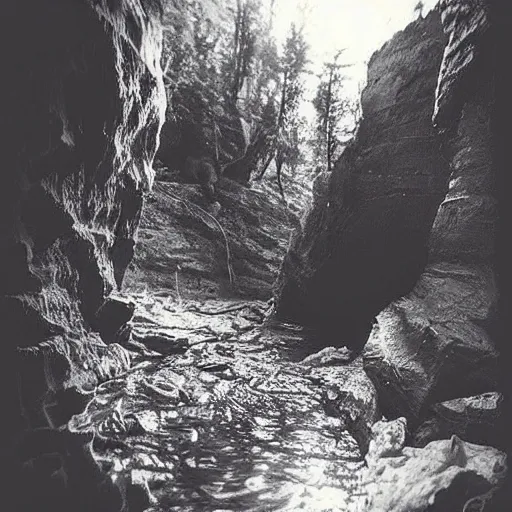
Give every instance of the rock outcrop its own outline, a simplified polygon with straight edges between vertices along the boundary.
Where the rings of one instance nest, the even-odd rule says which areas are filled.
[[[312,209],[301,232],[296,232],[282,268],[278,291],[277,315],[284,319],[300,319],[335,335],[328,343],[364,346],[364,367],[377,388],[383,413],[387,418],[406,417],[413,432],[421,423],[426,428],[437,420],[434,404],[501,390],[499,380],[499,298],[496,271],[497,202],[495,153],[499,131],[493,120],[497,107],[494,96],[497,56],[495,6],[489,1],[444,0],[425,18],[413,22],[373,56],[369,64],[368,84],[362,96],[363,118],[357,137],[344,153],[327,183],[319,184]],[[470,424],[456,427],[457,432],[488,440],[489,436]],[[438,424],[438,436],[449,437],[453,432]],[[497,432],[492,426],[486,425],[485,432]],[[423,430],[426,438],[435,434]]]
[[[436,439],[446,439],[455,434],[459,437],[469,442],[486,445],[502,445],[500,447],[505,447],[501,441],[504,437],[505,419],[503,397],[502,393],[492,392],[470,397],[458,398],[444,402],[435,404],[431,407],[427,414],[428,419],[416,430],[414,437],[414,445],[421,447]]]
[[[161,6],[157,0],[84,0],[79,2],[30,0],[25,2],[8,2],[2,8],[2,32],[3,66],[1,131],[4,140],[0,238],[2,258],[0,281],[0,318],[5,337],[2,350],[4,366],[17,369],[17,383],[12,383],[12,408],[4,409],[4,418],[12,434],[7,449],[14,447],[12,473],[23,482],[23,496],[18,496],[19,510],[119,510],[123,503],[118,491],[103,480],[90,454],[90,439],[64,432],[68,419],[82,408],[89,394],[99,382],[123,373],[131,363],[127,351],[115,343],[115,334],[130,315],[130,305],[114,305],[107,297],[122,284],[124,272],[133,255],[134,237],[143,204],[143,194],[151,185],[154,176],[151,167],[165,110],[165,96],[160,66],[162,33],[160,24]]]
[[[449,172],[441,141],[431,122],[438,74],[446,41],[438,12],[432,12],[425,19],[421,18],[397,34],[374,55],[369,63],[368,82],[362,96],[363,118],[356,138],[343,153],[327,183],[319,184],[314,206],[309,213],[302,231],[295,234],[282,268],[277,291],[277,315],[283,319],[299,321],[334,334],[328,342],[362,347],[367,338],[373,317],[392,300],[411,290],[426,262],[429,232],[438,206],[445,194]]]
[[[378,482],[370,510],[465,510],[483,510],[492,478],[481,488],[483,496],[468,504],[467,489],[484,482],[480,477],[449,474],[430,466],[452,441],[452,448],[464,453],[465,465],[470,451],[490,453],[494,450],[465,443],[482,443],[505,449],[509,445],[499,371],[510,366],[505,360],[500,366],[501,330],[496,246],[498,217],[497,180],[503,172],[495,158],[503,128],[496,123],[500,107],[495,95],[499,64],[497,31],[502,21],[497,16],[497,4],[489,0],[442,0],[434,12],[408,26],[374,55],[369,65],[368,84],[362,96],[364,118],[355,141],[346,149],[326,185],[321,182],[303,231],[296,233],[282,268],[278,292],[277,314],[282,318],[300,319],[338,334],[337,344],[364,346],[364,368],[377,389],[379,406],[387,419],[406,417],[409,430],[400,443],[411,442],[422,449],[397,448],[394,461],[384,458],[381,466],[368,463]],[[387,478],[411,489],[410,494],[384,496]],[[382,307],[366,340],[364,329],[378,311],[379,303]],[[417,469],[421,483],[416,490],[409,480]],[[428,484],[426,475],[432,471],[436,478]],[[481,459],[481,469],[488,463]]]
[[[439,207],[430,235],[428,264],[413,290],[380,313],[365,349],[365,368],[379,390],[384,411],[390,416],[405,415],[414,428],[430,404],[497,390],[499,383],[497,339],[498,292],[494,265],[497,210],[495,195],[495,168],[493,164],[494,132],[491,127],[494,98],[494,48],[492,44],[492,26],[489,19],[489,5],[483,1],[467,3],[452,0],[441,2],[440,7],[444,27],[449,39],[445,52],[439,78],[433,122],[442,134],[451,172],[448,193]]]
[[[454,435],[450,440],[433,441],[422,449],[405,447],[406,429],[406,422],[403,417],[391,422],[377,422],[373,427],[369,449],[366,459],[368,467],[363,478],[368,495],[364,510],[375,512],[433,512],[483,510],[503,510],[492,508],[497,502],[496,495],[506,476],[507,467],[505,454],[494,448],[467,443]]]
[[[299,223],[298,217],[285,205],[278,192],[265,184],[255,183],[251,189],[227,179],[221,179],[216,188],[216,202],[212,203],[204,194],[198,185],[158,181],[148,197],[137,238],[137,245],[135,257],[126,274],[125,290],[138,292],[149,289],[154,293],[162,293],[179,300],[214,298],[221,296],[265,300],[271,298],[273,286],[293,228]]]

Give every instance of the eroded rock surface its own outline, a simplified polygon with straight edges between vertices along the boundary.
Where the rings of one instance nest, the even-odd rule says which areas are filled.
[[[404,414],[414,427],[428,406],[434,403],[491,391],[498,390],[498,352],[496,348],[498,296],[494,267],[497,214],[494,183],[496,170],[493,165],[494,135],[492,124],[493,92],[493,47],[489,45],[490,29],[486,2],[441,2],[442,19],[449,39],[440,73],[434,121],[443,134],[444,146],[452,171],[447,195],[439,207],[430,235],[428,264],[411,293],[389,306],[379,315],[365,350],[365,368],[381,393],[384,411],[392,417]]]
[[[379,512],[411,512],[461,510],[489,510],[496,492],[504,481],[507,469],[506,454],[494,448],[467,443],[454,435],[450,440],[434,441],[423,448],[404,447],[406,435],[406,422],[403,417],[391,422],[379,422],[374,425],[372,432],[373,436],[366,459],[368,465],[363,481],[368,494],[364,509]]]
[[[24,483],[21,510],[119,510],[121,502],[102,504],[98,486],[103,477],[92,477],[98,469],[87,448],[90,439],[53,432],[66,424],[71,415],[79,411],[96,385],[124,373],[131,364],[127,351],[116,343],[106,346],[130,315],[103,315],[109,309],[108,296],[121,285],[124,272],[133,254],[134,236],[143,203],[143,193],[153,182],[152,162],[165,109],[165,98],[160,67],[161,35],[159,2],[138,0],[69,2],[53,0],[10,2],[2,8],[2,45],[3,52],[2,111],[0,123],[4,152],[0,203],[2,270],[0,276],[0,319],[6,338],[2,344],[2,359],[7,368],[16,368],[18,384],[11,385],[13,409],[3,411],[13,438],[7,445],[21,448],[13,454],[12,473]],[[40,444],[26,440],[48,438]]]
[[[367,85],[362,95],[363,118],[356,138],[343,153],[325,187],[319,185],[315,204],[305,221],[304,229],[295,235],[282,267],[279,284],[277,313],[281,319],[291,319],[334,332],[342,332],[342,339],[331,339],[332,343],[345,343],[361,347],[366,340],[373,316],[392,299],[409,291],[420,274],[426,259],[429,231],[439,203],[444,195],[449,172],[441,150],[441,142],[431,123],[438,74],[445,43],[439,14],[433,11],[424,19],[420,19],[398,33],[373,56],[369,64]]]

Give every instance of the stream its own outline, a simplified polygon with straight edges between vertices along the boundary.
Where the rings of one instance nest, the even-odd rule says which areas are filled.
[[[355,385],[364,377],[361,361],[353,360],[345,349],[329,349],[317,354],[310,333],[297,326],[264,322],[268,304],[260,302],[210,301],[206,303],[177,304],[167,298],[141,294],[131,297],[138,305],[132,324],[132,367],[125,375],[100,385],[84,412],[72,418],[69,424],[70,430],[95,433],[93,446],[95,458],[118,484],[128,481],[146,488],[152,502],[148,512],[307,511],[364,511],[364,497],[360,491],[363,464],[357,443],[348,432],[332,401],[337,397],[340,383]]]

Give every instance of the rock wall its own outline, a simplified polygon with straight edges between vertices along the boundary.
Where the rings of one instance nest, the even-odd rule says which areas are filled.
[[[449,38],[439,76],[433,122],[442,135],[451,173],[448,193],[438,209],[430,236],[428,263],[412,292],[392,303],[380,313],[365,349],[365,368],[379,390],[383,406],[389,416],[405,415],[413,426],[430,414],[434,403],[497,390],[499,384],[497,338],[498,292],[495,269],[495,243],[498,215],[495,195],[494,132],[492,128],[492,111],[494,103],[494,73],[495,59],[488,3],[482,0],[469,3],[447,0],[440,3],[443,26]]]
[[[419,19],[397,34],[374,55],[369,64],[367,85],[362,96],[363,118],[356,138],[343,154],[326,183],[319,183],[313,207],[309,213],[302,231],[295,234],[282,267],[277,289],[277,313],[280,318],[298,321],[324,330],[334,343],[362,346],[368,336],[372,319],[389,301],[406,293],[413,287],[426,261],[429,232],[438,206],[444,196],[449,175],[448,162],[442,149],[442,141],[431,122],[438,74],[446,41],[438,12],[432,12],[425,18]]]
[[[364,118],[355,141],[345,151],[327,183],[319,183],[314,204],[303,231],[296,233],[283,265],[279,283],[277,313],[281,318],[303,319],[335,336],[339,344],[364,345],[364,367],[378,390],[380,406],[387,418],[405,417],[416,446],[456,433],[467,441],[503,447],[506,441],[502,373],[509,373],[509,363],[499,357],[503,325],[500,319],[499,277],[496,272],[498,207],[496,181],[504,172],[496,157],[504,128],[495,122],[503,106],[496,97],[496,78],[500,74],[497,31],[503,21],[497,14],[498,3],[490,0],[444,0],[425,18],[413,22],[371,58],[367,85],[362,97]],[[367,341],[365,329],[377,314]]]
[[[103,481],[90,455],[90,440],[65,431],[65,426],[71,415],[79,411],[96,384],[125,370],[130,364],[128,353],[109,336],[102,340],[97,331],[114,333],[129,316],[129,304],[125,315],[107,315],[113,301],[106,298],[120,287],[134,248],[133,237],[139,221],[144,193],[153,183],[152,164],[165,111],[165,95],[160,66],[161,40],[161,2],[154,0],[28,0],[2,5],[2,114],[0,122],[4,145],[1,193],[0,238],[3,265],[0,271],[0,318],[5,335],[1,357],[7,368],[16,368],[16,384],[10,387],[9,407],[4,413],[10,431],[9,448],[14,448],[12,473],[23,482],[24,492],[18,496],[19,510],[118,510],[121,506],[119,493],[104,483],[101,491],[91,492]]]

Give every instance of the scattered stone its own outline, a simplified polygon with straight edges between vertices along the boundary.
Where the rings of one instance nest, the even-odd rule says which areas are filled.
[[[316,353],[303,358],[302,364],[314,366],[322,366],[343,364],[349,362],[352,358],[352,351],[346,347],[334,348],[336,347],[327,347]]]
[[[374,424],[371,429],[371,439],[369,443],[368,453],[366,459],[370,466],[370,461],[376,462],[379,458],[387,457],[391,457],[399,455],[404,447],[407,433],[407,420],[402,417],[392,421],[379,421]]]
[[[209,207],[209,213],[210,213],[215,217],[217,217],[221,210],[221,205],[218,201],[214,201]]]
[[[177,338],[173,335],[165,332],[160,331],[158,332],[146,332],[142,334],[137,334],[134,332],[133,337],[134,341],[143,345],[150,350],[165,356],[184,352],[187,348],[189,344],[187,338]]]

